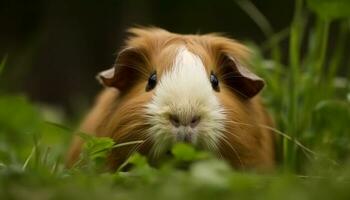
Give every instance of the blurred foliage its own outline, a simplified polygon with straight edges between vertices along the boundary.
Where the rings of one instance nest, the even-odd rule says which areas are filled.
[[[348,0],[331,0],[333,1],[327,0],[307,0],[308,6],[314,11],[321,17],[330,20],[340,18],[346,18],[350,17],[350,5]]]
[[[129,143],[119,144],[108,138],[97,138],[79,132],[85,143],[81,159],[73,169],[64,169],[64,156],[73,131],[69,128],[47,119],[59,119],[57,112],[32,103],[25,96],[17,96],[0,93],[0,199],[7,199],[138,199],[267,199],[350,199],[350,131],[349,127],[350,117],[350,70],[340,72],[340,66],[345,63],[347,58],[345,49],[347,38],[350,32],[349,14],[342,9],[349,8],[350,2],[325,0],[320,1],[308,0],[306,5],[302,0],[296,0],[295,15],[289,28],[276,33],[272,29],[266,30],[267,43],[261,48],[254,44],[249,44],[254,52],[252,64],[260,75],[265,78],[268,86],[263,95],[266,103],[274,116],[278,129],[267,127],[279,136],[277,147],[280,165],[275,172],[262,174],[254,172],[235,171],[225,162],[214,157],[206,152],[201,152],[185,144],[176,144],[171,151],[172,156],[156,168],[149,165],[146,158],[138,154],[132,155],[116,172],[104,172],[103,163],[108,153],[117,147],[143,142],[135,141]],[[250,3],[240,1],[240,6],[254,19],[258,16],[265,17]],[[329,29],[331,24],[338,27],[338,36],[336,42],[332,42],[333,51],[329,51]],[[281,42],[289,40],[289,54],[287,63],[282,61],[280,48]],[[314,25],[310,31],[304,31],[306,20],[310,13],[310,9],[317,14]],[[271,27],[266,20],[255,20],[261,28]],[[0,74],[5,64],[5,58],[0,65]],[[337,8],[337,2],[341,2],[341,8]]]

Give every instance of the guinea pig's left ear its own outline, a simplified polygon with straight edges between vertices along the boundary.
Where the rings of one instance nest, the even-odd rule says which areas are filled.
[[[263,88],[265,84],[265,81],[261,78],[252,72],[246,67],[241,64],[238,60],[228,55],[225,55],[224,61],[222,62],[221,69],[222,73],[223,81],[231,87],[236,92],[240,95],[246,98],[251,98],[258,94]]]
[[[113,87],[117,89],[122,92],[128,91],[140,78],[140,77],[144,76],[142,67],[145,65],[145,59],[143,55],[139,50],[135,48],[130,47],[124,49],[120,51],[118,55],[115,63],[113,67],[101,72],[96,76],[100,83],[107,87]]]
[[[113,66],[112,68],[102,71],[96,76],[97,80],[103,85],[108,86],[106,87],[111,86],[113,85],[113,78],[115,73],[115,69]]]

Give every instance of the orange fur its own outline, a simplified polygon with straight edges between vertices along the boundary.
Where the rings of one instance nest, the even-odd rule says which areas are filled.
[[[156,69],[160,76],[167,70],[169,70],[176,55],[176,50],[180,45],[184,45],[202,59],[208,74],[212,71],[217,72],[222,83],[220,92],[216,94],[220,102],[227,111],[228,119],[225,123],[226,130],[225,135],[227,139],[220,142],[220,154],[236,168],[244,169],[249,168],[270,169],[275,165],[274,148],[274,141],[272,133],[261,126],[273,126],[258,96],[248,99],[241,96],[229,85],[225,85],[224,76],[220,69],[221,60],[224,53],[232,55],[242,64],[248,59],[249,52],[247,48],[233,40],[216,34],[198,35],[181,35],[172,33],[156,28],[134,28],[129,30],[131,36],[126,42],[126,48],[135,48],[143,63],[133,64],[130,75],[138,79],[125,91],[118,91],[111,89],[105,89],[99,97],[95,105],[82,124],[80,130],[99,136],[111,137],[118,143],[139,140],[145,140],[143,144],[127,146],[119,149],[114,149],[109,157],[108,165],[112,170],[119,166],[130,154],[136,150],[146,155],[152,144],[145,131],[149,128],[144,111],[144,106],[151,100],[153,92],[145,92],[145,87],[149,74]],[[68,165],[70,166],[77,160],[82,143],[80,139],[75,138],[68,157]],[[135,59],[126,57],[125,62]]]

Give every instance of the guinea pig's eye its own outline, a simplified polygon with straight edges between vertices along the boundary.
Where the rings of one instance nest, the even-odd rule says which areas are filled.
[[[147,86],[146,87],[146,91],[150,91],[151,90],[156,86],[157,82],[157,76],[156,72],[153,72],[150,76],[148,80]]]
[[[213,71],[210,75],[210,80],[212,87],[215,91],[219,91],[219,82],[216,76],[216,75],[213,74]]]

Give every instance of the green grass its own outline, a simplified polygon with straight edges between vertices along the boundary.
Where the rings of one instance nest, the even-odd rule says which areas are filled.
[[[267,174],[257,174],[253,172],[238,172],[231,169],[224,161],[216,159],[206,152],[199,152],[191,147],[183,144],[176,145],[172,150],[173,157],[156,169],[150,166],[145,158],[135,153],[123,166],[131,168],[127,173],[120,169],[115,172],[103,172],[103,162],[110,149],[121,147],[108,138],[95,138],[81,133],[82,137],[87,141],[81,159],[73,169],[68,170],[64,168],[64,155],[73,130],[62,125],[48,121],[40,105],[35,105],[22,96],[0,94],[0,199],[137,199],[287,199],[350,199],[350,105],[349,60],[345,48],[349,46],[350,26],[350,2],[346,0],[323,1],[310,0],[306,2],[296,0],[295,13],[291,25],[278,32],[274,31],[268,21],[252,4],[246,1],[238,1],[238,5],[257,23],[267,38],[265,43],[258,45],[249,43],[254,52],[252,64],[260,75],[266,79],[267,87],[263,93],[265,103],[274,117],[277,127],[274,131],[279,137],[277,148],[279,165],[275,172]],[[284,56],[280,50],[282,42],[289,42],[289,52],[287,61],[282,61]],[[0,80],[6,71],[4,58],[0,65]],[[336,29],[336,38],[329,42],[330,28]],[[310,30],[305,30],[309,21],[313,22]]]

